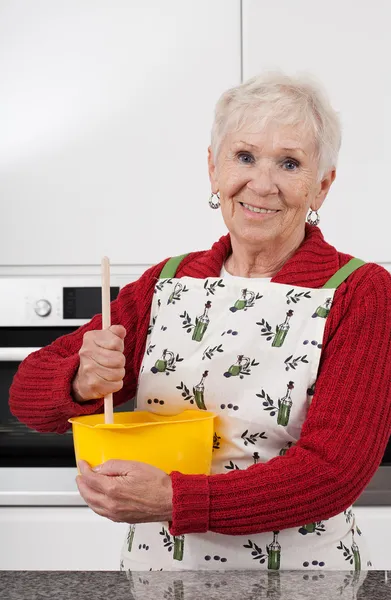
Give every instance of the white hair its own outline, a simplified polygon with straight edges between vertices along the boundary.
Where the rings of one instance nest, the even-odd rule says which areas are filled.
[[[211,138],[211,145],[213,154],[216,161],[225,134],[240,130],[245,125],[257,126],[259,131],[271,121],[283,125],[309,127],[314,136],[318,163],[318,178],[322,178],[326,172],[336,167],[341,141],[341,125],[338,115],[331,105],[329,100],[319,83],[307,76],[289,76],[282,73],[274,72],[254,77],[243,83],[224,92],[218,101],[216,106]]]

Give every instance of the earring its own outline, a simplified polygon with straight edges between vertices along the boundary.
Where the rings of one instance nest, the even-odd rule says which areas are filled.
[[[216,194],[212,193],[209,199],[209,206],[213,209],[218,209],[220,206],[220,197],[218,191]],[[214,197],[218,198],[217,199],[217,201],[215,201]]]
[[[317,226],[318,225],[320,221],[320,218],[317,210],[314,211],[311,209],[307,217],[307,222],[311,225]],[[315,213],[315,217],[311,216],[314,214],[312,213]]]

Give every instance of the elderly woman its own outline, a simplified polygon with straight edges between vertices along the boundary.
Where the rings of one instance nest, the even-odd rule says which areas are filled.
[[[21,365],[10,390],[10,410],[24,423],[39,431],[66,432],[69,417],[102,412],[103,396],[113,391],[116,406],[137,395],[137,408],[169,416],[187,409],[212,411],[217,414],[213,447],[212,475],[167,474],[147,464],[114,460],[93,469],[81,462],[78,484],[81,495],[95,512],[114,521],[131,524],[122,552],[121,567],[134,570],[183,569],[367,569],[372,564],[351,507],[378,468],[391,432],[391,312],[391,279],[389,273],[377,264],[369,264],[337,251],[321,236],[318,213],[335,178],[340,138],[339,119],[327,100],[314,84],[280,74],[257,77],[224,93],[217,105],[209,155],[212,209],[220,208],[229,233],[207,250],[164,261],[146,271],[139,280],[124,287],[111,307],[113,326],[102,332],[101,316],[95,316],[88,324],[28,357]]]

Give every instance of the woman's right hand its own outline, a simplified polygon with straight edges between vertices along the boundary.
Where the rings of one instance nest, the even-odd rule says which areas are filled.
[[[121,325],[112,325],[109,329],[89,331],[84,334],[82,347],[79,352],[80,360],[79,368],[72,385],[73,395],[76,401],[81,402],[102,398],[108,394],[116,392],[123,387],[123,380],[125,373],[124,339],[126,335],[126,329]]]

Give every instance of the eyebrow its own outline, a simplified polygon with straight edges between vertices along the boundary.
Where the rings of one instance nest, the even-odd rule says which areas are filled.
[[[307,155],[305,151],[303,149],[296,147],[285,147],[281,148],[281,151],[288,152],[294,152],[294,151]],[[257,146],[243,140],[239,140],[234,142],[234,145],[244,144],[245,145],[252,148],[256,149],[258,148]]]

